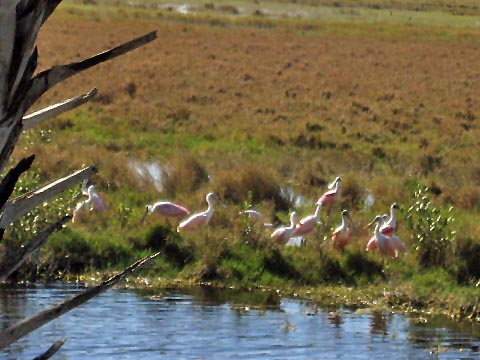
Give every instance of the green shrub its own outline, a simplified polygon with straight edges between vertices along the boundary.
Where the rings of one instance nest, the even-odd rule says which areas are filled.
[[[406,213],[406,224],[412,235],[412,240],[413,248],[417,253],[418,258],[420,265],[424,267],[437,266],[445,266],[449,255],[453,249],[451,245],[455,238],[455,231],[451,229],[451,223],[455,220],[451,215],[452,207],[446,209],[433,205],[428,196],[428,187],[419,184],[413,193],[413,205],[409,207]]]

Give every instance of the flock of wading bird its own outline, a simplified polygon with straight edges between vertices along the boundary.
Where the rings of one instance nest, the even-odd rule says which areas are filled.
[[[298,221],[298,216],[296,212],[292,212],[290,216],[290,226],[282,226],[275,229],[271,235],[271,239],[279,245],[286,245],[291,238],[298,237],[304,237],[313,233],[317,225],[321,225],[320,214],[322,209],[325,209],[327,217],[327,225],[329,221],[329,217],[333,207],[340,199],[341,178],[337,177],[328,187],[329,190],[318,199],[314,213]],[[406,253],[407,249],[403,241],[396,236],[397,223],[396,216],[396,211],[400,207],[395,203],[390,206],[390,214],[378,215],[367,227],[375,225],[373,235],[367,243],[366,251],[378,250],[382,257],[397,258],[400,253]],[[186,217],[177,227],[178,232],[192,231],[207,226],[214,213],[216,200],[214,193],[208,193],[206,199],[208,206],[207,210],[191,215],[189,210],[182,206],[168,201],[160,201],[147,206],[141,222],[145,221],[146,215],[159,214],[167,218],[174,218],[178,219]],[[349,243],[352,236],[352,232],[357,226],[351,218],[347,209],[341,212],[342,223],[332,232],[332,245],[335,250],[342,251]],[[86,199],[77,204],[74,210],[72,222],[75,222],[81,212],[90,208],[90,210],[105,211],[106,207],[97,193],[94,185],[87,186],[87,180],[82,183],[82,194]],[[266,228],[273,228],[272,224],[263,222],[263,215],[255,210],[249,209],[239,212],[239,215],[247,216],[250,221],[260,223]]]

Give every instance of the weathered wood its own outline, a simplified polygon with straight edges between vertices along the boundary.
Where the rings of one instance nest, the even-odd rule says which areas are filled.
[[[1,146],[0,159],[0,173],[3,172],[4,168],[7,164],[10,157],[13,151],[22,131],[22,123],[17,118],[21,114],[17,114],[11,124],[5,127],[0,126],[0,142]]]
[[[0,22],[1,26],[0,35],[0,119],[4,116],[5,110],[6,100],[8,96],[8,79],[14,44],[16,21],[16,15],[15,8],[17,1],[2,1],[0,4]]]
[[[44,121],[60,115],[84,104],[96,95],[98,91],[95,87],[90,92],[64,101],[50,106],[27,115],[23,119],[23,130],[27,130],[32,128]]]
[[[39,30],[42,24],[46,6],[45,0],[34,2],[35,6],[26,14],[16,22],[15,40],[13,52],[13,58],[16,60],[11,63],[9,78],[9,99],[8,103],[10,104],[16,92],[18,86],[25,74],[25,71],[31,54],[32,54]]]
[[[59,66],[55,66],[48,70],[42,72],[34,77],[33,82],[27,93],[22,107],[26,110],[44,93],[60,82],[83,71],[93,67],[101,63],[125,54],[134,50],[156,39],[158,33],[154,31],[143,36],[139,37],[121,45],[81,61]]]
[[[5,229],[12,223],[18,220],[39,205],[69,188],[91,177],[96,171],[94,165],[86,168],[64,177],[50,183],[43,187],[25,194],[19,197],[7,202],[4,208],[2,216],[0,220],[0,228]]]
[[[0,210],[2,209],[10,197],[19,178],[21,174],[29,170],[35,158],[35,155],[22,159],[15,167],[10,170],[0,183]]]
[[[86,290],[80,294],[57,304],[36,314],[29,318],[27,318],[16,324],[4,330],[0,334],[0,350],[4,349],[11,344],[47,323],[55,319],[69,311],[83,304],[92,298],[110,288],[142,266],[159,255],[161,253],[159,253],[146,257],[129,266],[125,270],[96,286]]]
[[[61,347],[65,344],[66,340],[67,339],[63,339],[56,342],[44,353],[39,356],[36,357],[32,360],[47,360],[51,358],[54,354],[58,352]]]
[[[27,259],[33,254],[42,246],[45,244],[51,234],[62,229],[65,224],[72,218],[70,214],[62,218],[47,228],[39,232],[32,240],[29,245],[23,248],[17,259],[8,259],[8,263],[12,265],[3,273],[0,273],[0,282],[6,281],[20,266],[24,264]]]

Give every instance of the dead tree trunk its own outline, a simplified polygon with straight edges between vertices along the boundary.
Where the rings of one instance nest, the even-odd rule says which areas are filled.
[[[96,95],[97,90],[69,99],[27,115],[25,114],[41,96],[57,84],[85,70],[138,48],[156,39],[156,32],[152,32],[84,60],[65,65],[53,67],[36,75],[38,52],[35,43],[40,29],[62,0],[0,0],[0,174],[4,170],[23,130],[32,128],[45,120],[52,118],[83,104]],[[40,204],[49,200],[71,187],[90,177],[96,170],[93,166],[83,169],[15,199],[9,199],[20,176],[30,169],[35,156],[31,156],[19,162],[0,182],[0,242],[7,227],[21,218]],[[73,298],[40,313],[0,333],[0,349],[4,348],[40,326],[81,304],[114,284],[127,274],[135,270],[146,262],[149,258],[138,262],[100,286],[89,290]],[[64,217],[38,234],[13,263],[0,276],[3,281],[13,272],[35,251],[43,244],[51,233],[60,229],[71,217]],[[52,346],[54,351],[58,350],[63,343]]]

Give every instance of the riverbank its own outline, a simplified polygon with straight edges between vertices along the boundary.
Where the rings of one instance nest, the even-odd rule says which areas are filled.
[[[427,322],[432,316],[445,316],[456,321],[465,321],[480,322],[479,292],[477,286],[458,286],[452,284],[448,285],[447,276],[442,270],[425,273],[404,284],[394,284],[390,281],[377,281],[373,284],[358,286],[354,286],[343,284],[320,284],[316,286],[284,285],[271,286],[254,284],[240,286],[235,284],[218,281],[202,281],[180,278],[164,278],[153,275],[148,272],[144,275],[129,277],[120,287],[145,290],[154,293],[160,290],[180,290],[200,286],[215,289],[227,289],[239,291],[270,293],[275,296],[307,299],[317,303],[322,307],[333,311],[340,308],[348,308],[359,312],[376,311],[386,311],[408,315],[420,321]],[[84,284],[88,286],[99,283],[114,272],[97,272],[78,275],[67,274],[57,280],[69,283]]]
[[[65,274],[87,274],[117,269],[153,251],[163,251],[145,277],[158,286],[207,283],[222,287],[257,288],[299,295],[333,304],[379,306],[407,311],[440,311],[456,317],[478,319],[478,282],[480,278],[480,224],[479,145],[480,88],[478,74],[480,29],[475,22],[479,9],[468,7],[466,16],[448,10],[447,1],[439,1],[435,11],[416,11],[409,3],[400,9],[382,0],[382,8],[323,5],[311,10],[315,18],[272,16],[268,13],[230,14],[218,4],[200,4],[203,11],[183,14],[176,7],[154,10],[140,1],[137,7],[118,2],[103,6],[94,1],[66,2],[46,25],[38,40],[40,68],[81,58],[157,28],[160,40],[127,56],[69,81],[41,99],[44,106],[97,86],[100,94],[90,103],[45,124],[40,131],[27,131],[14,155],[16,159],[35,153],[37,157],[31,177],[21,179],[15,196],[85,164],[96,164],[100,171],[92,180],[109,208],[105,213],[85,212],[76,222],[50,238],[45,247],[22,268],[16,279],[72,279]],[[237,212],[252,205],[277,227],[287,222],[290,211],[296,210],[302,218],[312,213],[316,199],[326,190],[326,184],[342,174],[342,200],[334,210],[328,226],[322,226],[304,247],[278,248],[270,242],[269,231],[247,223]],[[194,212],[205,209],[205,193],[216,191],[220,202],[208,230],[180,235],[163,219],[153,216],[140,223],[146,205],[159,200],[174,200]],[[377,214],[386,213],[393,202],[400,203],[399,235],[407,244],[410,252],[396,260],[383,263],[379,255],[364,252],[370,233],[363,228]],[[31,233],[73,209],[79,199],[78,189],[31,214],[10,229],[1,247],[19,248],[31,239]],[[332,229],[339,224],[341,210],[347,208],[360,226],[344,254],[333,252],[330,241]],[[420,183],[428,186],[424,193],[431,203],[415,206],[423,198],[414,195]],[[436,213],[425,213],[424,208],[439,209],[442,223],[438,224]],[[419,232],[422,217],[429,215],[428,226]],[[264,7],[277,11],[283,7],[269,1]],[[374,205],[366,206],[366,195],[374,194]],[[240,1],[233,8],[244,8]]]

